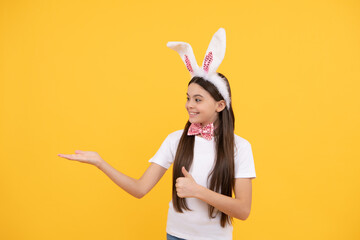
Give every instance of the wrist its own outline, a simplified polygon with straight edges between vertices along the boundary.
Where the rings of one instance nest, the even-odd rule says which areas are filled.
[[[101,168],[105,161],[102,159],[98,161],[94,164],[97,168],[101,169]]]
[[[201,200],[202,198],[203,193],[206,188],[204,186],[197,184],[197,190],[195,192],[195,198],[197,198]]]

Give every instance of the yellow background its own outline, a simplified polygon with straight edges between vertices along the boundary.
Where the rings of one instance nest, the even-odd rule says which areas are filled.
[[[251,214],[246,221],[235,220],[234,239],[258,240],[301,239],[360,239],[359,143],[360,101],[359,95],[360,65],[360,1],[343,1],[124,1],[9,1],[0,2],[0,188],[0,239],[164,239],[168,206],[171,196],[171,168],[150,193],[140,200],[133,197],[121,189],[96,167],[58,157],[57,153],[70,154],[78,149],[98,152],[106,161],[118,170],[135,178],[139,178],[149,165],[148,161],[156,152],[167,135],[184,127],[188,117],[185,107],[187,86],[190,76],[177,53],[166,47],[167,41],[184,41],[190,43],[200,65],[213,34],[221,27],[225,28],[227,36],[227,48],[224,60],[218,70],[228,78],[231,84],[236,122],[235,133],[252,143],[257,178],[253,182],[253,198]]]

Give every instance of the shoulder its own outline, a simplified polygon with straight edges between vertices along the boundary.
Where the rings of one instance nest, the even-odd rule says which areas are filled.
[[[235,140],[236,144],[245,145],[251,144],[250,143],[250,142],[244,138],[236,134],[234,134],[235,138]]]
[[[171,132],[171,133],[167,135],[166,140],[167,141],[175,144],[176,143],[180,140],[181,137],[184,130],[182,129],[178,130],[175,130],[177,131]]]
[[[168,137],[173,138],[180,138],[181,137],[184,130],[185,129],[179,129],[181,130],[177,130],[173,132],[172,131],[169,135],[168,133]]]
[[[246,148],[251,147],[251,145],[249,141],[242,137],[234,133],[235,150],[236,149],[240,150]]]

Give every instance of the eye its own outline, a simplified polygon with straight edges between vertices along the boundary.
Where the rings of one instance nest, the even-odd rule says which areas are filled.
[[[200,99],[195,99],[196,102],[200,102],[202,100]],[[186,101],[189,101],[189,97],[185,98],[188,100]]]

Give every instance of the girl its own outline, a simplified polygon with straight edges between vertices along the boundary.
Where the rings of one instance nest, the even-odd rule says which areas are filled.
[[[166,230],[168,240],[185,239],[197,240],[204,239],[232,239],[233,224],[233,218],[246,220],[250,213],[252,197],[252,180],[256,176],[251,146],[248,141],[234,133],[234,116],[231,101],[231,92],[228,80],[223,74],[216,72],[224,56],[225,50],[225,30],[221,27],[213,36],[204,60],[202,70],[198,67],[190,45],[183,42],[169,42],[167,46],[177,51],[180,55],[192,76],[188,85],[186,109],[190,115],[184,129],[178,130],[169,134],[153,157],[149,160],[151,164],[140,179],[134,179],[114,169],[95,152],[75,150],[75,154],[59,154],[60,157],[92,164],[101,170],[120,187],[133,196],[141,198],[149,192],[161,178],[169,167],[173,164],[173,176],[172,199],[169,204],[168,216]],[[235,198],[231,197],[234,190]]]

